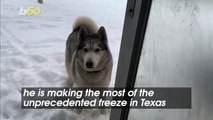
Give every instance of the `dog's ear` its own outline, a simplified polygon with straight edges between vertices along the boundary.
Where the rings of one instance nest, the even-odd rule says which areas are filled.
[[[106,44],[108,42],[107,37],[107,35],[104,27],[102,25],[99,29],[97,34],[101,37],[101,41],[104,41]]]
[[[81,41],[85,39],[85,38],[88,34],[88,33],[85,27],[81,26],[79,32],[79,40]]]

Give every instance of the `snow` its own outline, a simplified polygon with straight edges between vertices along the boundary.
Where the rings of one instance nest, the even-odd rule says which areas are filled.
[[[97,25],[105,27],[109,38],[109,44],[113,57],[114,67],[113,65],[112,80],[109,86],[113,86],[115,78],[122,32],[126,5],[126,1],[124,0],[72,0],[44,0],[44,4],[38,4],[36,0],[1,0],[1,99],[1,120],[77,120],[107,120],[109,117],[109,113],[106,115],[102,115],[96,110],[86,110],[80,115],[66,109],[21,109],[21,94],[20,92],[22,87],[63,87],[67,85],[66,80],[67,76],[64,64],[64,55],[66,39],[72,31],[72,25],[75,19],[80,16],[89,16],[97,22]],[[30,6],[35,6],[41,8],[41,14],[38,16],[20,16],[19,14],[21,6],[25,9]]]

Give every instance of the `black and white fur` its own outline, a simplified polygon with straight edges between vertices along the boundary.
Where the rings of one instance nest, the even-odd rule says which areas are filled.
[[[73,26],[73,31],[69,36],[67,40],[66,47],[65,63],[67,72],[68,74],[68,79],[70,86],[77,87],[89,87],[87,88],[96,87],[108,87],[111,78],[112,66],[113,65],[112,60],[112,56],[110,50],[108,46],[108,41],[106,32],[104,27],[102,27],[98,28],[94,21],[87,17],[81,17],[76,20],[76,21]]]

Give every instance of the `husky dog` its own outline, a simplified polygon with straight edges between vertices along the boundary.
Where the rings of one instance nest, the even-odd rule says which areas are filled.
[[[65,60],[66,69],[68,74],[68,82],[70,86],[75,87],[84,87],[88,88],[99,87],[108,87],[109,84],[111,79],[112,65],[113,65],[111,52],[108,46],[108,41],[106,32],[104,27],[100,27],[99,30],[97,26],[90,18],[86,17],[79,17],[75,22],[73,26],[73,31],[69,36],[66,43]],[[106,114],[106,109],[101,109],[101,113]],[[77,109],[76,113],[81,113],[81,109]]]
[[[97,25],[90,18],[86,17],[79,17],[75,22],[73,26],[73,31],[69,36],[66,43],[65,62],[66,68],[68,75],[68,80],[71,86],[76,87],[89,87],[87,88],[96,87],[108,87],[108,86],[110,82],[112,69],[112,56],[110,50],[108,46],[108,41],[106,32],[104,27],[102,26],[98,29]]]

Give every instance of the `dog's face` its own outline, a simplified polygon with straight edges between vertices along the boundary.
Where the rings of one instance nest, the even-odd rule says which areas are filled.
[[[82,68],[86,71],[89,72],[97,72],[102,70],[107,63],[108,59],[108,53],[107,38],[106,33],[104,27],[101,27],[97,33],[92,34],[88,34],[88,33],[84,27],[81,27],[79,31],[79,42],[77,54],[77,60],[81,67]]]

